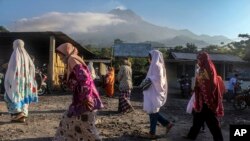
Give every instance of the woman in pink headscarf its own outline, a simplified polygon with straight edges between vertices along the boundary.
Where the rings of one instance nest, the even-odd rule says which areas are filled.
[[[209,129],[213,136],[214,141],[223,141],[223,138],[219,122],[217,118],[223,116],[224,114],[223,104],[222,101],[225,90],[224,84],[220,76],[217,75],[216,69],[208,54],[206,52],[202,52],[197,55],[198,64],[200,68],[197,76],[196,77],[195,87],[194,89],[195,93],[194,114],[193,121],[193,125],[190,130],[187,136],[183,136],[186,138],[195,140],[200,130],[205,121]]]
[[[54,140],[58,141],[73,140],[88,140],[92,141],[101,140],[95,126],[95,111],[103,107],[98,91],[97,91],[90,73],[87,66],[83,60],[77,55],[78,53],[77,49],[73,45],[69,43],[64,43],[59,46],[56,50],[57,53],[63,61],[68,66],[67,77],[68,84],[70,88],[73,92],[73,98],[68,110],[64,114],[57,130]]]

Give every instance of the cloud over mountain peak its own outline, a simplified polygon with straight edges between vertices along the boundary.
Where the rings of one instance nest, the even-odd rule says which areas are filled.
[[[134,12],[131,10],[123,7],[119,7],[114,9],[107,13],[83,12],[73,13],[69,13],[51,12],[37,17],[29,18],[24,18],[17,21],[8,27],[11,31],[61,31],[66,33],[81,43],[88,44],[95,44],[99,46],[108,46],[112,45],[113,41],[118,38],[125,41],[130,42],[140,42],[151,41],[163,43],[168,46],[184,45],[187,43],[191,43],[195,44],[200,47],[204,47],[211,44],[219,44],[222,42],[227,43],[231,41],[231,40],[223,36],[219,36],[197,35],[186,29],[180,30],[172,29],[167,27],[163,27],[155,25],[144,20]]]
[[[112,14],[106,13],[81,12],[77,13],[68,13],[50,12],[38,17],[34,17],[29,19],[25,18],[19,20],[14,23],[8,27],[11,31],[62,31],[69,34],[76,33],[81,33],[93,32],[100,27],[111,25],[115,25],[117,24],[126,22],[126,21]]]

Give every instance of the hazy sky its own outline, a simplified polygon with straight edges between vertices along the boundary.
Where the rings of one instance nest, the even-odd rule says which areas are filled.
[[[116,24],[123,21],[105,13],[115,8],[130,9],[147,21],[157,25],[164,26],[176,29],[187,29],[197,34],[219,35],[223,35],[233,39],[235,39],[239,33],[250,33],[250,0],[0,0],[0,24],[8,28],[13,31],[25,24],[31,27],[35,24],[41,29],[48,30],[52,29],[62,22],[68,22],[76,19],[77,18],[81,18],[81,20],[75,21],[72,27],[64,26],[60,28],[68,28],[73,32],[80,27],[83,27],[82,32],[86,32],[92,25],[103,24],[101,25]],[[79,24],[84,22],[84,26]],[[16,28],[12,28],[14,24]],[[70,26],[70,23],[65,25]]]

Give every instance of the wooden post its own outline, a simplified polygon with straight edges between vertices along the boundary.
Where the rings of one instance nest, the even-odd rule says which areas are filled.
[[[54,87],[54,76],[55,60],[55,38],[54,36],[50,36],[50,41],[49,56],[49,73],[48,77],[49,81],[49,87],[53,89]]]

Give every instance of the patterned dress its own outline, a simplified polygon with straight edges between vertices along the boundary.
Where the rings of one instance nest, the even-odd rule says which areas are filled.
[[[69,107],[68,111],[65,112],[60,123],[55,136],[54,140],[59,141],[86,141],[94,141],[101,140],[95,126],[95,111],[98,109],[102,108],[103,106],[98,93],[92,79],[89,71],[85,65],[76,65],[71,73],[69,77],[68,83],[70,88],[73,90],[73,97],[71,105]]]
[[[16,114],[14,115],[21,114],[25,117],[28,117],[28,110],[29,104],[34,102],[38,102],[37,88],[37,84],[35,78],[35,67],[24,47],[16,46],[12,54],[8,64],[8,68],[5,77],[5,90],[4,99],[6,103],[8,110],[9,114]]]
[[[117,79],[120,80],[119,89],[120,90],[119,99],[118,112],[124,113],[129,112],[134,110],[130,102],[130,98],[132,86],[132,72],[131,67],[127,65],[122,65],[120,69],[117,76]]]

